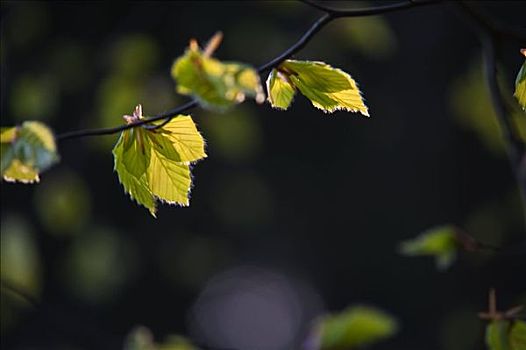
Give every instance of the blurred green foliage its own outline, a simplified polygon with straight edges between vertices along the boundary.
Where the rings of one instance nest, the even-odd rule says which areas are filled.
[[[209,150],[212,154],[216,154],[226,160],[234,162],[239,162],[253,158],[259,153],[262,147],[263,137],[259,119],[253,112],[251,106],[241,105],[221,115],[206,114],[201,123],[208,142]]]
[[[20,121],[24,121],[29,119],[42,120],[49,120],[56,116],[60,100],[58,85],[54,76],[48,75],[32,75],[27,74],[19,77],[14,83],[11,92],[11,114],[14,119]]]
[[[470,64],[467,72],[453,83],[450,93],[450,103],[455,114],[455,121],[462,127],[475,133],[480,140],[494,155],[505,156],[505,145],[503,140],[502,131],[495,114],[487,88],[480,62],[476,62]],[[526,142],[526,113],[519,110],[515,103],[515,108],[510,116],[511,124],[513,128],[512,132],[516,134],[523,142]],[[500,86],[506,86],[510,85],[501,82]]]
[[[164,343],[159,344],[155,343],[153,335],[150,330],[142,326],[137,326],[128,335],[124,346],[124,350],[199,350],[191,344],[186,338],[176,335],[169,335]]]
[[[23,218],[13,215],[2,217],[0,228],[0,261],[1,279],[29,294],[37,297],[40,293],[42,288],[41,283],[41,265],[40,256],[37,244],[35,240],[32,227]]]
[[[435,257],[436,265],[438,269],[443,270],[449,267],[453,262],[456,256],[458,246],[456,236],[456,228],[451,225],[444,225],[427,230],[415,238],[414,239],[405,241],[400,244],[400,253],[409,256],[431,256]]]
[[[319,321],[316,327],[318,333],[320,350],[348,350],[367,346],[392,336],[397,333],[399,326],[397,320],[390,315],[378,309],[367,306],[355,306],[347,309],[338,314],[326,316]]]
[[[356,18],[346,21],[337,21],[330,29],[332,35],[338,38],[342,48],[359,53],[367,58],[378,60],[385,60],[390,58],[396,53],[398,44],[396,36],[388,22],[381,16],[371,17]]]
[[[83,178],[71,170],[55,170],[48,175],[35,190],[34,199],[34,205],[37,213],[42,223],[48,232],[54,235],[65,236],[77,234],[85,227],[91,215],[91,194]]]
[[[103,303],[118,297],[121,290],[133,275],[137,263],[135,248],[130,240],[124,238],[111,228],[94,227],[74,237],[69,248],[66,252],[61,264],[63,281],[69,289],[73,295],[89,303]]]

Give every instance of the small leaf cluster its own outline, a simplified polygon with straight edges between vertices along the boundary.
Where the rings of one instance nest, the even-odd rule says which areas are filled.
[[[0,129],[1,174],[4,180],[12,182],[33,183],[39,181],[39,174],[43,171],[47,169],[59,160],[55,140],[52,131],[42,123],[34,121],[26,121],[21,126],[15,127],[5,127]]]
[[[124,189],[132,198],[145,207],[155,216],[157,200],[170,204],[176,204],[188,207],[191,182],[190,164],[206,157],[204,149],[204,140],[198,131],[191,117],[184,115],[180,115],[157,128],[133,128],[123,132],[113,150],[114,160],[114,168]],[[125,116],[125,120],[129,123],[133,123],[143,119],[141,104],[135,110],[132,116]]]

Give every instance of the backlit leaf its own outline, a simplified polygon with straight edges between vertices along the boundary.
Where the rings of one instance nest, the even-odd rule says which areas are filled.
[[[148,134],[152,141],[158,145],[159,153],[169,152],[168,157],[178,162],[189,163],[202,159],[206,157],[204,140],[198,131],[195,124],[190,116],[185,115],[181,115],[175,118],[158,130],[159,137],[152,133]]]
[[[142,166],[149,163],[150,159],[146,159],[146,155],[137,150],[138,143],[130,130],[126,130],[121,135],[113,150],[114,162],[114,170],[117,172],[120,183],[124,186],[125,192],[129,194],[131,198],[147,208],[154,217],[155,215],[155,200],[153,195],[149,188],[146,172],[146,167]],[[132,144],[127,147],[124,146],[130,142]]]
[[[456,228],[450,225],[446,225],[430,229],[415,238],[414,239],[402,242],[400,246],[400,251],[403,255],[412,256],[435,256],[436,264],[439,269],[445,269],[451,265],[456,256],[457,247]]]
[[[189,205],[189,194],[191,187],[190,163],[207,157],[204,148],[205,143],[190,116],[179,115],[161,127],[159,122],[151,124],[157,128],[146,128],[138,127],[124,131],[121,135],[113,151],[116,169],[120,181],[129,195],[140,204],[148,208],[151,214],[155,217],[156,209],[156,199],[169,204]],[[142,109],[139,104],[132,116],[123,116],[127,123],[133,123],[142,119]]]
[[[172,66],[172,77],[176,80],[178,92],[185,95],[190,95],[196,98],[205,107],[218,110],[223,110],[230,106],[243,101],[246,96],[253,97],[260,103],[264,101],[264,94],[260,82],[258,73],[251,66],[235,62],[222,62],[216,59],[210,57],[213,50],[208,47],[203,50],[200,49],[195,41],[191,41],[190,47],[186,50],[185,54],[177,59]],[[214,45],[217,46],[219,38]]]
[[[344,110],[352,112],[359,112],[365,116],[369,116],[368,109],[365,105],[357,85],[350,75],[340,69],[334,68],[324,62],[306,61],[286,60],[276,69],[272,71],[268,81],[269,96],[269,100],[273,106],[280,108],[274,100],[277,92],[284,93],[284,101],[279,103],[282,106],[289,106],[293,93],[292,89],[297,88],[304,96],[308,98],[315,107],[327,112],[331,113],[337,110]],[[280,85],[276,88],[277,77],[281,78],[281,80],[291,86],[290,87],[278,81]]]
[[[295,89],[289,79],[284,74],[280,72],[273,68],[267,80],[266,85],[267,83],[268,100],[272,106],[272,107],[286,110],[290,105],[294,97],[295,93]]]
[[[343,350],[352,349],[371,344],[392,336],[396,333],[399,327],[396,319],[384,312],[375,308],[364,306],[354,306],[338,314],[326,316],[319,321],[316,327],[317,331],[317,345],[313,348],[321,350]]]
[[[178,204],[185,206],[189,206],[189,199],[188,197],[191,185],[191,179],[189,165],[175,161],[175,157],[165,156],[166,152],[162,153],[157,145],[152,146],[151,160],[148,169],[148,181],[151,192],[158,198],[164,202],[171,204]]]
[[[523,109],[526,110],[526,59],[525,61],[520,69],[515,82],[515,90],[514,95]],[[526,50],[523,51],[526,52]]]
[[[17,181],[25,183],[39,182],[39,174],[48,168],[59,160],[54,137],[50,129],[42,123],[33,121],[28,121],[23,123],[20,127],[8,128],[2,128],[0,140],[1,150],[1,170],[4,181]]]

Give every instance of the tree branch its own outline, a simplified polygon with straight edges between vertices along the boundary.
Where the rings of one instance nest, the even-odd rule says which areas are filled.
[[[282,53],[259,67],[257,71],[261,74],[271,69],[276,67],[282,62],[301,50],[322,28],[335,19],[345,17],[361,17],[375,15],[426,5],[438,3],[441,0],[421,1],[406,1],[394,4],[349,10],[338,10],[324,7],[309,0],[301,0],[305,3],[325,12],[325,14],[318,18],[296,42]],[[166,120],[158,126],[150,126],[150,128],[157,128],[163,126],[178,115],[196,107],[200,104],[195,99],[182,105],[170,110],[135,123],[128,124],[110,128],[79,130],[62,133],[56,136],[57,141],[93,136],[99,136],[116,134],[125,130],[141,126],[145,126],[159,120]]]
[[[510,111],[500,89],[497,76],[497,53],[495,45],[497,35],[502,34],[495,26],[495,23],[490,21],[478,11],[464,1],[457,2],[465,16],[473,23],[482,47],[486,80],[494,110],[501,128],[503,138],[506,145],[507,154],[524,203],[526,203],[526,171],[521,167],[525,167],[526,160],[525,145],[519,137],[513,131],[513,127],[510,117]]]

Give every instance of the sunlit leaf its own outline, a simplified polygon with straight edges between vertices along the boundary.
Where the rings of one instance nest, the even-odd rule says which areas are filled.
[[[140,204],[149,209],[151,214],[155,217],[156,207],[156,199],[169,204],[189,205],[189,194],[191,187],[190,163],[205,158],[204,142],[190,116],[179,115],[162,127],[159,123],[151,124],[158,127],[148,129],[139,127],[124,131],[118,141],[113,151],[115,163],[115,169],[127,193]],[[123,116],[127,123],[132,123],[142,119],[142,109],[139,104],[132,116]]]
[[[58,161],[58,156],[54,137],[50,129],[42,123],[33,121],[28,121],[23,123],[20,127],[10,128],[2,128],[1,133],[1,168],[3,179],[7,181],[17,181],[25,183],[39,182],[39,173],[45,170]]]
[[[284,95],[278,103],[282,106],[288,106],[292,98],[291,93],[291,88],[297,88],[302,94],[308,98],[315,107],[327,112],[331,113],[337,110],[344,110],[352,112],[359,112],[365,116],[369,116],[368,109],[365,105],[357,85],[350,75],[341,70],[322,62],[307,61],[285,60],[269,77],[269,98],[273,106],[274,106],[271,88],[274,88],[274,95],[279,92]],[[277,78],[272,79],[272,74],[276,75],[279,71],[281,80],[292,86],[290,87],[278,81],[279,85],[276,87]],[[270,84],[274,81],[274,85]]]
[[[371,344],[392,336],[396,333],[399,327],[396,319],[384,312],[375,308],[364,306],[354,306],[338,314],[326,316],[319,321],[316,327],[318,334],[318,346],[314,348],[321,350],[346,350]]]
[[[513,322],[509,336],[511,348],[513,350],[526,350],[526,322],[518,319]]]
[[[445,269],[450,266],[455,259],[458,245],[456,235],[456,228],[450,225],[446,225],[433,228],[426,231],[412,240],[402,242],[400,246],[400,251],[403,255],[412,256],[434,256],[436,261],[437,268],[441,269]]]
[[[154,217],[155,215],[155,200],[153,195],[149,188],[146,172],[146,167],[150,160],[148,159],[146,154],[138,150],[140,144],[136,140],[133,130],[128,130],[123,132],[113,150],[114,160],[114,169],[117,173],[121,184],[123,185],[125,192],[129,194],[131,198],[147,208]]]
[[[175,153],[172,154],[164,152],[164,154],[157,145],[153,143],[150,163],[148,169],[148,181],[151,192],[159,199],[169,204],[178,204],[184,206],[189,206],[189,195],[191,184],[191,179],[189,165],[177,162],[175,159]]]
[[[270,74],[267,80],[266,85],[267,83],[268,100],[272,106],[272,107],[286,110],[290,105],[294,97],[295,93],[295,89],[288,78],[282,73],[275,69],[273,69]]]
[[[520,69],[515,82],[515,90],[514,95],[523,109],[526,110],[526,59],[525,61]]]
[[[203,106],[209,108],[222,110],[232,105],[243,101],[246,96],[253,97],[260,103],[264,101],[264,94],[260,82],[258,73],[251,67],[247,65],[235,62],[222,62],[216,59],[210,57],[213,50],[209,49],[210,46],[201,51],[196,42],[192,41],[185,54],[177,59],[172,66],[172,77],[176,80],[178,92],[185,95],[191,95],[198,99]],[[218,42],[214,43],[217,47]]]
[[[486,344],[489,350],[511,350],[508,334],[510,327],[510,321],[504,320],[494,320],[487,325],[486,330]]]
[[[205,144],[204,140],[198,131],[195,124],[190,116],[184,115],[180,115],[173,119],[155,133],[149,133],[149,136],[153,143],[157,145],[160,153],[177,162],[188,163],[206,158],[205,148]]]

